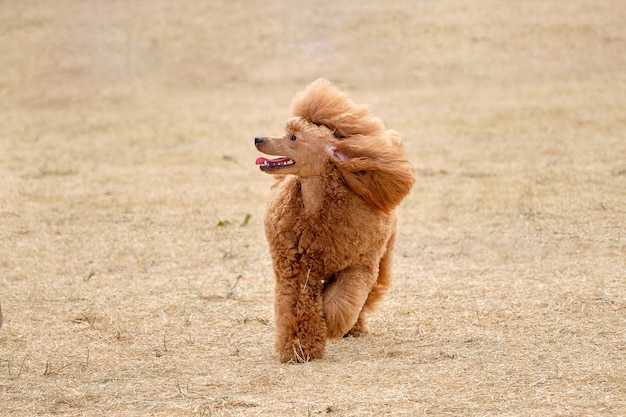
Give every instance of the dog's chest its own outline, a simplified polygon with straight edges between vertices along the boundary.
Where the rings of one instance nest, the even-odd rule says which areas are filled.
[[[275,263],[286,264],[307,269],[321,269],[325,272],[334,272],[342,269],[352,262],[366,255],[379,252],[389,237],[391,230],[392,218],[386,215],[374,213],[362,199],[348,192],[337,192],[321,200],[320,209],[313,212],[307,211],[297,182],[286,179],[274,189],[274,193],[268,204],[265,219],[265,230],[271,253]]]
[[[314,250],[318,251],[325,247],[331,250],[332,243],[333,239],[328,232],[330,225],[329,221],[318,213],[309,214],[304,211],[301,204],[294,199],[294,201],[287,201],[283,204],[278,205],[272,208],[270,207],[266,216],[265,229],[268,240],[281,247],[280,251],[284,253],[289,252],[302,254]]]
[[[331,235],[332,221],[328,217],[327,213],[318,210],[311,212],[305,210],[304,202],[297,183],[289,182],[285,179],[285,184],[281,184],[268,204],[265,219],[265,232],[271,247],[277,246],[278,252],[285,253],[304,254],[314,250],[319,251],[325,248],[332,249],[334,239]]]

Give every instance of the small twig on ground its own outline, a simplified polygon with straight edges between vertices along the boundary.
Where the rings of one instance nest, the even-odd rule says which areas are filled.
[[[299,339],[297,339],[297,345],[298,343],[297,349],[295,345],[293,347],[294,354],[294,358],[293,362],[296,363],[306,363],[310,361],[310,356],[307,354],[305,355]]]
[[[234,296],[235,290],[239,282],[242,277],[242,275],[238,275],[236,278],[235,282],[228,291],[227,295],[226,296],[227,299],[231,299]]]

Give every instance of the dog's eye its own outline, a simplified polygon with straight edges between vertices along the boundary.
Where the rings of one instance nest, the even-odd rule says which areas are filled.
[[[296,135],[292,135],[290,139],[292,140],[290,141],[295,141],[297,140],[297,136]]]

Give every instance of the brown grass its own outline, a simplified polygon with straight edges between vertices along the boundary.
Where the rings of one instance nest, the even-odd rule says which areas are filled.
[[[0,4],[0,297],[5,321],[0,331],[0,416],[132,416],[301,416],[305,415],[370,416],[543,416],[626,415],[626,10],[614,1],[464,1],[262,2],[102,2],[32,0]],[[332,342],[325,360],[290,366],[279,366],[273,352],[272,274],[261,224],[271,178],[256,171],[253,136],[280,133],[293,94],[319,75],[330,78],[360,102],[370,102],[389,127],[401,131],[419,177],[411,196],[401,205],[393,291],[371,319],[371,336]]]

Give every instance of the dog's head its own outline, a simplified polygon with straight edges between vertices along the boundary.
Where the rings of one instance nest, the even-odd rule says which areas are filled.
[[[260,157],[256,162],[262,171],[277,175],[291,174],[306,177],[320,176],[328,169],[337,169],[341,174],[347,187],[360,196],[374,209],[390,213],[409,192],[414,182],[413,170],[404,152],[401,139],[394,131],[385,131],[383,122],[371,114],[367,106],[358,106],[327,80],[321,79],[314,82],[296,96],[292,104],[292,117],[287,121],[284,135],[280,137],[257,137],[254,142],[258,150],[266,154],[279,157],[271,159]]]
[[[330,154],[329,150],[335,140],[332,131],[324,125],[316,125],[307,121],[300,117],[292,117],[287,121],[284,135],[279,137],[255,137],[255,145],[259,151],[269,155],[279,157],[271,159],[261,157],[256,160],[256,164],[265,172],[278,175],[284,175],[291,174],[303,177],[311,177],[321,175],[329,161]]]

